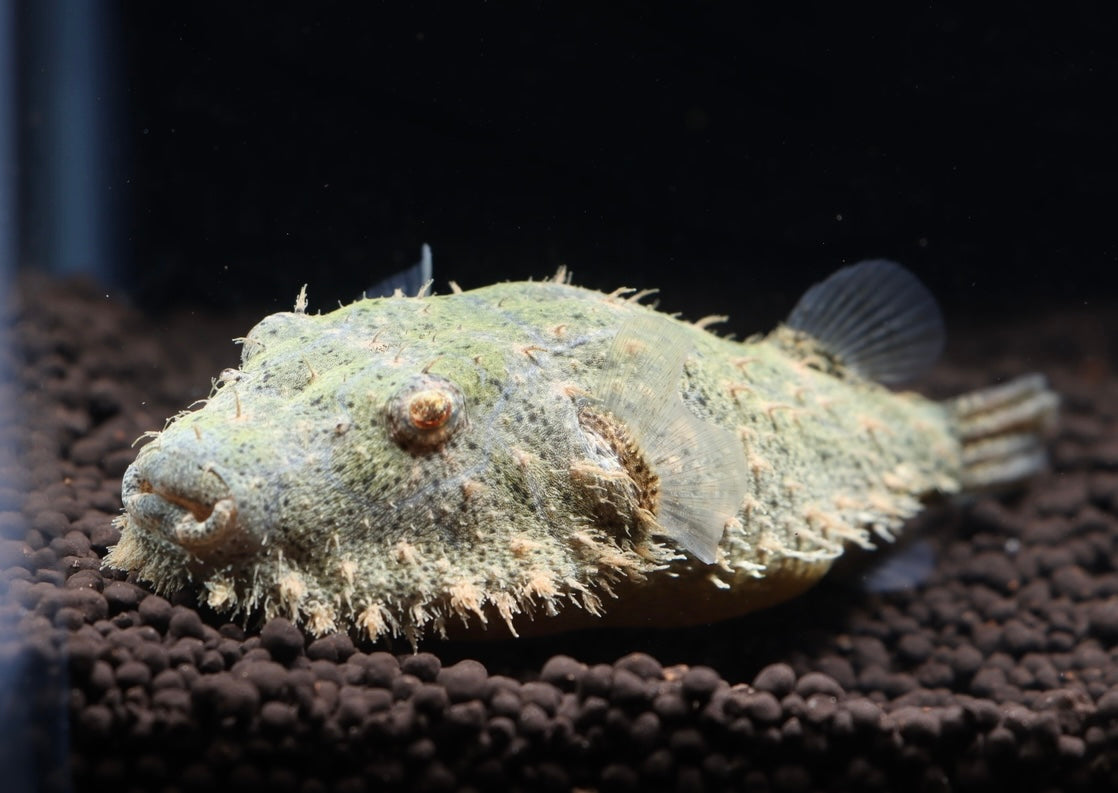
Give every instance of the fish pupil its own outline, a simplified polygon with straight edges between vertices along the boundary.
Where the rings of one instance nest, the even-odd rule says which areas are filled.
[[[409,379],[386,404],[386,419],[388,432],[393,441],[406,451],[413,454],[426,454],[444,446],[452,436],[466,428],[468,419],[465,401],[461,391],[451,382],[439,377],[426,374]]]
[[[441,428],[449,421],[452,411],[452,401],[446,394],[438,390],[431,389],[422,391],[412,396],[408,405],[409,419],[416,428],[422,430],[429,430]]]

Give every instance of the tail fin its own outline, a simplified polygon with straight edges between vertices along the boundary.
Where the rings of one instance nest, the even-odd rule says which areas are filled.
[[[961,483],[966,490],[979,490],[1011,484],[1044,470],[1048,466],[1042,435],[1054,425],[1059,403],[1058,396],[1049,388],[1045,376],[1036,373],[1019,377],[1006,383],[961,395],[945,403],[955,422],[958,435],[962,443],[964,468]]]

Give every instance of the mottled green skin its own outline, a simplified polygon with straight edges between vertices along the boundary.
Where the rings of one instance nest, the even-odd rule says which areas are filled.
[[[432,628],[544,629],[589,622],[700,623],[783,599],[815,582],[849,541],[867,545],[870,528],[885,534],[918,510],[922,496],[959,489],[960,446],[946,408],[915,395],[896,393],[848,373],[808,340],[782,327],[768,337],[737,343],[625,299],[554,282],[507,283],[449,296],[365,299],[323,315],[284,313],[266,317],[246,337],[241,370],[227,373],[204,406],[179,416],[143,448],[126,478],[122,538],[107,560],[168,592],[198,584],[214,608],[292,617],[316,634],[348,626],[373,636],[398,632],[413,640]],[[617,483],[577,474],[598,469],[579,418],[611,378],[608,350],[627,317],[651,315],[690,350],[681,382],[644,384],[669,399],[676,390],[694,415],[737,433],[743,446],[745,469],[728,473],[742,484],[742,500],[720,543],[715,565],[701,564],[640,517],[616,512],[632,506],[621,494],[602,507]],[[445,444],[427,450],[404,449],[390,434],[387,416],[423,373],[455,383],[464,399],[466,417]],[[236,514],[213,536],[182,546],[169,526],[189,509],[227,498]]]

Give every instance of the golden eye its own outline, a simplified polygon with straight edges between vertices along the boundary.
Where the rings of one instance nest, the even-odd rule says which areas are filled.
[[[409,418],[414,427],[420,430],[430,430],[437,429],[445,425],[452,417],[453,401],[446,392],[436,389],[427,389],[412,395],[408,403]]]
[[[389,434],[398,445],[412,453],[421,453],[435,450],[443,445],[458,431],[466,426],[465,401],[461,392],[452,382],[440,377],[426,374],[414,377],[390,399],[387,406],[387,421]]]

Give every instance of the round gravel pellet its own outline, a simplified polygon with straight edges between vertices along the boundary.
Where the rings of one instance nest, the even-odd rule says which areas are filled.
[[[261,644],[277,662],[288,664],[297,656],[302,655],[304,648],[304,640],[302,632],[289,621],[283,618],[276,618],[271,620],[265,625],[260,634]]]

